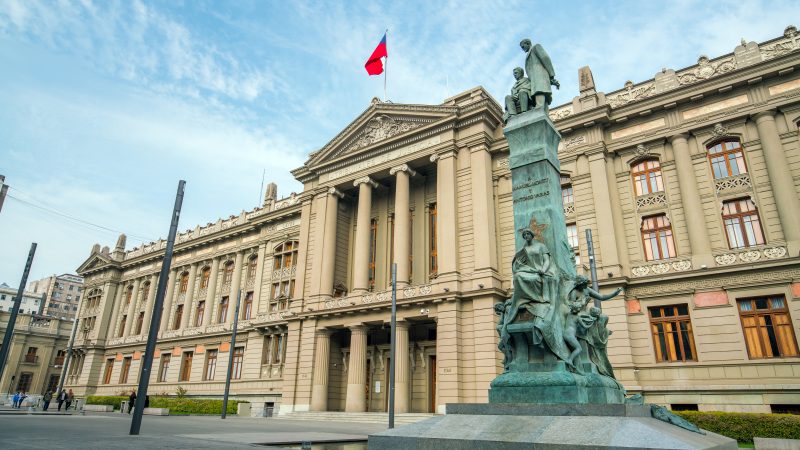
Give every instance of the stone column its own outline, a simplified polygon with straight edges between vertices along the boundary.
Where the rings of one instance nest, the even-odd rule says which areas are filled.
[[[754,115],[768,174],[774,197],[776,207],[790,256],[796,256],[800,247],[800,197],[794,186],[793,178],[790,169],[775,121],[775,110],[768,110]]]
[[[417,174],[406,163],[399,166],[391,168],[389,173],[396,176],[394,214],[394,247],[393,249],[394,261],[397,265],[397,281],[398,287],[404,286],[409,284],[410,263],[410,203],[409,199],[410,195],[409,177]]]
[[[349,360],[345,412],[366,412],[366,365],[367,327],[362,325],[350,326],[351,334]]]
[[[615,225],[613,219],[607,174],[605,166],[605,157],[602,150],[589,155],[589,165],[598,232],[595,238],[599,241],[600,253],[600,262],[603,278],[605,277],[605,272],[611,272],[616,276],[620,276],[620,268],[614,229]]]
[[[396,343],[395,366],[395,413],[409,413],[409,407],[409,323],[404,320],[396,321]]]
[[[174,290],[176,282],[177,273],[177,269],[172,269],[169,274],[167,287],[164,304],[162,310],[162,314],[160,326],[160,330],[162,333],[168,329],[169,320],[173,302]]]
[[[155,294],[159,276],[158,274],[153,274],[150,279],[150,285],[147,296],[147,301],[145,302],[144,309],[145,315],[141,332],[141,334],[146,335],[149,333],[149,328],[154,310],[155,300]]]
[[[253,289],[253,301],[252,318],[255,318],[261,311],[261,296],[263,280],[264,268],[263,264],[265,260],[264,256],[266,253],[267,247],[267,243],[262,243],[258,249],[256,259],[256,272]]]
[[[334,273],[336,254],[336,247],[338,204],[339,199],[343,198],[344,194],[334,188],[330,188],[328,194],[326,201],[326,210],[324,220],[325,227],[323,232],[322,251],[322,261],[320,279],[320,287],[319,294],[331,297],[333,293]]]
[[[313,381],[310,407],[311,411],[327,411],[328,389],[329,366],[330,356],[330,331],[326,329],[321,329],[316,331],[315,336],[315,346],[313,376]]]
[[[236,314],[235,312],[238,293],[241,285],[243,259],[244,251],[240,251],[236,253],[233,276],[231,287],[226,323],[231,325]],[[239,300],[241,309],[241,304],[244,300],[244,294],[244,292]]]
[[[211,270],[205,301],[205,309],[202,324],[202,326],[206,326],[210,323],[211,317],[213,314],[214,305],[216,297],[216,289],[220,262],[219,258],[213,258]]]
[[[607,178],[610,184],[609,193],[612,210],[612,214],[613,220],[616,225],[614,229],[619,260],[622,270],[629,270],[630,268],[625,231],[623,214],[619,197],[619,192],[617,188],[617,179],[614,168],[614,156],[608,155],[605,162],[607,174]]]
[[[449,151],[438,155],[432,155],[430,160],[437,163],[437,249],[438,275],[440,279],[456,275],[458,269],[457,264],[457,235],[456,188],[456,151]]]
[[[497,254],[496,243],[497,239],[495,217],[494,196],[492,180],[492,159],[487,145],[481,144],[470,149],[471,185],[473,208],[473,224],[474,242],[475,270],[491,271],[483,274],[488,275],[497,270]]]
[[[181,318],[180,329],[186,329],[191,315],[192,304],[192,300],[194,293],[194,289],[196,278],[198,264],[192,264],[189,273],[187,290],[185,294],[183,305],[183,313]]]
[[[106,332],[106,339],[111,339],[116,337],[115,331],[118,322],[118,318],[119,312],[121,308],[122,296],[124,289],[124,282],[119,282],[116,287],[116,291],[114,295],[112,311],[110,317],[107,331]]]
[[[354,254],[353,275],[353,292],[358,293],[366,292],[369,288],[369,270],[371,235],[371,225],[372,190],[378,186],[370,177],[366,176],[354,181],[354,186],[359,186],[359,192],[357,216]]]
[[[134,280],[132,293],[131,300],[128,306],[125,327],[123,331],[123,336],[127,338],[130,334],[131,328],[134,321],[134,315],[136,310],[136,306],[138,298],[139,290],[141,279]]]
[[[698,268],[703,264],[712,265],[712,254],[710,241],[706,225],[705,216],[701,202],[689,147],[687,134],[678,134],[670,138],[673,149],[678,180],[681,192],[681,202],[683,207],[694,268]]]

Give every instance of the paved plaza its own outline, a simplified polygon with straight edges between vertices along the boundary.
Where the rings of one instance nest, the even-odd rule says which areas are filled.
[[[140,436],[129,436],[130,416],[115,413],[111,414],[76,415],[0,414],[0,449],[102,449],[115,448],[138,449],[219,449],[260,447],[261,445],[298,443],[304,441],[319,443],[327,441],[346,441],[366,438],[368,434],[387,429],[384,424],[364,423],[322,422],[230,417],[222,421],[219,417],[199,416],[148,416],[144,417]]]

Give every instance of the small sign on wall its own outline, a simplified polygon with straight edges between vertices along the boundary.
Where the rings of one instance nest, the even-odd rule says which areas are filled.
[[[381,391],[381,381],[375,381],[375,387],[374,392],[376,393],[380,393]]]

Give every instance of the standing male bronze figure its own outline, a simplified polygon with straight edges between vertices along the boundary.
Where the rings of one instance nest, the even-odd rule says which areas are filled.
[[[560,83],[556,80],[553,66],[549,56],[540,44],[533,45],[530,39],[524,39],[520,42],[520,46],[526,54],[525,65],[525,71],[530,81],[532,96],[534,100],[534,108],[544,108],[546,111],[552,100],[552,93],[551,86],[555,86],[560,89]]]

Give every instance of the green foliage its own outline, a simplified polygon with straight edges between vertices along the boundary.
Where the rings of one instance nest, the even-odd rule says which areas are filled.
[[[149,406],[155,408],[169,408],[171,415],[206,414],[212,415],[221,414],[222,408],[222,400],[216,399],[194,399],[185,397],[185,389],[183,397],[150,396]],[[86,403],[96,405],[113,405],[115,409],[119,409],[122,401],[128,401],[128,396],[89,396]],[[227,414],[235,415],[237,412],[237,407],[238,403],[248,403],[236,400],[229,400],[227,407]]]
[[[112,405],[116,410],[120,409],[122,401],[127,401],[129,397],[127,396],[88,396],[85,404],[98,405]]]
[[[176,394],[177,398],[181,399],[185,398],[188,391],[188,390],[182,387],[183,386],[178,386],[176,390]]]
[[[740,442],[752,443],[754,437],[789,439],[800,439],[800,416],[788,414],[768,414],[746,413],[712,412],[684,411],[672,411],[681,417],[703,429],[735,439]]]

